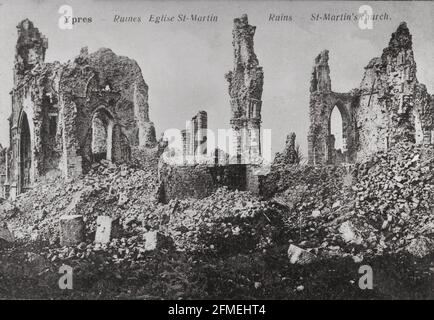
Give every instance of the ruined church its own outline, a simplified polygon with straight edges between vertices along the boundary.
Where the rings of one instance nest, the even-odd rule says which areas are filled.
[[[73,178],[89,170],[94,162],[104,159],[117,163],[130,161],[132,149],[141,146],[151,146],[155,144],[155,130],[148,114],[148,87],[144,80],[139,66],[134,60],[114,54],[110,49],[100,49],[94,53],[89,53],[85,47],[74,60],[64,64],[57,62],[45,62],[45,56],[48,45],[48,41],[32,23],[27,19],[17,25],[18,33],[14,69],[14,84],[11,94],[12,111],[9,118],[10,138],[10,147],[6,155],[6,172],[3,184],[6,196],[13,198],[31,188],[40,177],[54,170],[67,178]]]
[[[310,87],[310,125],[308,137],[308,162],[313,165],[324,164],[352,163],[356,161],[366,159],[369,155],[382,150],[386,150],[398,142],[403,140],[412,142],[429,144],[433,143],[434,97],[427,93],[426,86],[418,82],[416,75],[416,66],[412,46],[412,37],[405,23],[401,23],[396,31],[392,34],[388,47],[384,49],[382,55],[371,60],[366,67],[360,87],[346,93],[339,93],[332,91],[329,63],[329,53],[326,49],[316,57],[312,73]],[[331,115],[334,108],[338,109],[342,118],[342,149],[336,149],[335,144],[335,137],[331,132]]]

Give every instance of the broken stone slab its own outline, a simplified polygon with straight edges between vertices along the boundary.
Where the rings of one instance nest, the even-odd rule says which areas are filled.
[[[95,243],[104,244],[106,244],[110,242],[112,238],[116,236],[118,232],[118,219],[115,219],[109,216],[98,216],[96,222],[96,224]]]
[[[316,255],[313,254],[308,251],[296,246],[292,244],[291,244],[288,249],[288,250],[287,254],[291,264],[300,264],[302,265],[310,263],[317,259]]]
[[[60,225],[60,246],[73,246],[78,244],[82,242],[84,238],[84,223],[82,215],[67,215],[60,217],[59,223]]]
[[[361,244],[363,240],[363,239],[352,223],[350,221],[346,221],[340,226],[339,231],[341,234],[341,236],[345,242],[357,244]]]
[[[9,229],[5,221],[4,223],[0,224],[0,239],[1,239],[9,243],[10,243],[14,242],[14,238],[12,233]]]

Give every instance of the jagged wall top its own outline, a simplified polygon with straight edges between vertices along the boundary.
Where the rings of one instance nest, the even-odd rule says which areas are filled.
[[[226,77],[229,83],[229,93],[232,99],[254,98],[261,101],[263,82],[263,72],[260,66],[254,50],[254,46],[253,37],[255,33],[256,27],[248,24],[248,18],[245,14],[238,18],[234,19],[233,33],[234,61],[234,69],[227,74]]]
[[[26,19],[19,23],[17,27],[18,31],[18,38],[16,46],[15,65],[15,72],[17,76],[23,75],[25,71],[30,70],[38,64],[42,64],[45,59],[45,53],[48,46],[48,39],[40,33],[38,29],[34,27],[33,23],[30,20]]]
[[[401,22],[396,31],[396,32],[392,33],[389,43],[388,47],[383,50],[383,56],[388,55],[392,55],[390,56],[396,57],[400,51],[405,50],[412,50],[412,36],[405,22]]]
[[[328,62],[329,58],[329,50],[323,50],[315,59],[315,64],[312,71],[310,92],[314,92],[318,91],[327,92],[331,91],[331,87],[330,70]]]

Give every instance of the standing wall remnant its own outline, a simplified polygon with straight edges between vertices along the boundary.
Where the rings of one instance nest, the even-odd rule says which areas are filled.
[[[5,184],[12,198],[32,187],[39,177],[53,170],[59,170],[64,177],[72,178],[90,169],[92,163],[104,159],[115,162],[129,162],[131,155],[131,149],[140,146],[152,147],[156,142],[154,127],[148,116],[148,88],[142,76],[140,68],[136,62],[126,57],[118,56],[109,49],[101,49],[89,55],[87,48],[83,48],[78,56],[71,62],[64,64],[57,62],[49,63],[45,62],[45,52],[48,47],[48,41],[29,20],[25,19],[17,26],[18,32],[14,70],[14,86],[11,92],[12,110],[9,120],[10,130],[10,155],[7,165]]]
[[[233,36],[234,58],[234,69],[226,74],[226,78],[229,83],[229,91],[231,107],[231,119],[230,121],[234,134],[235,147],[237,159],[236,163],[248,163],[250,159],[261,156],[261,116],[263,81],[263,71],[254,52],[253,41],[253,37],[257,28],[248,24],[248,18],[245,14],[238,18],[234,19]]]
[[[403,140],[418,143],[432,143],[434,112],[434,106],[433,97],[427,93],[425,85],[419,83],[416,77],[416,64],[414,58],[412,46],[412,37],[406,25],[403,21],[392,35],[388,46],[383,51],[381,57],[373,58],[367,65],[359,88],[346,93],[337,93],[331,90],[330,69],[328,63],[329,53],[326,49],[316,57],[310,84],[310,126],[308,138],[308,160],[310,164],[336,164],[343,161],[351,163],[368,157],[377,151],[386,150],[398,142]],[[336,106],[342,116],[342,124],[343,150],[335,150],[335,138],[331,133],[331,113]]]

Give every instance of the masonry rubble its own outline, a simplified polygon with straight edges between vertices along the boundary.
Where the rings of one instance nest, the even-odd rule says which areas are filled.
[[[277,152],[273,161],[272,166],[283,165],[296,165],[300,164],[301,160],[301,153],[298,145],[296,145],[296,133],[292,132],[286,136],[286,140],[283,152]]]

